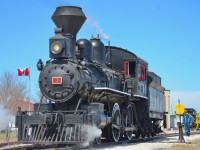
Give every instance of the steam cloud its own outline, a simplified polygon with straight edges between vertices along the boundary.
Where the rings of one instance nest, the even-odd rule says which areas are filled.
[[[11,115],[8,110],[5,109],[3,105],[0,104],[0,119],[1,123],[0,124],[0,131],[7,129],[6,128],[9,124],[10,123],[14,121],[14,116]]]
[[[97,137],[100,137],[102,133],[101,129],[98,128],[98,127],[90,125],[83,125],[82,127],[81,134],[82,132],[82,137],[85,139],[83,144],[81,145],[84,147],[89,146],[90,142],[95,141],[93,140]]]
[[[104,34],[103,30],[99,25],[97,21],[93,18],[88,18],[86,23],[91,27],[95,27],[95,28],[101,39],[106,40],[104,41],[109,41],[110,40],[109,36],[105,33]]]

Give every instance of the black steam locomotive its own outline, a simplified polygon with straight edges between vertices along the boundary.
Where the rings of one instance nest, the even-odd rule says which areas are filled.
[[[154,73],[148,71],[148,63],[128,50],[113,46],[104,46],[99,37],[93,37],[89,40],[85,39],[76,40],[76,35],[86,19],[86,18],[81,8],[70,6],[57,7],[52,18],[57,27],[55,30],[55,36],[51,37],[49,41],[49,47],[50,59],[44,66],[42,60],[38,60],[37,67],[40,71],[39,82],[40,92],[48,99],[49,103],[35,103],[33,112],[24,111],[18,110],[16,118],[16,125],[18,128],[18,141],[25,143],[44,143],[48,142],[57,143],[76,143],[85,141],[82,129],[84,125],[95,126],[101,130],[102,134],[94,139],[99,144],[102,136],[111,141],[117,142],[122,138],[131,139],[134,134],[137,139],[140,136],[153,136],[159,129],[159,122],[163,120],[164,110],[164,89],[161,85],[161,78]]]

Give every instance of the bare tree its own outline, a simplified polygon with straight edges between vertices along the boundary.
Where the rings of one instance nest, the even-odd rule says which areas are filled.
[[[38,84],[36,84],[36,86],[38,90],[36,90],[35,95],[36,96],[32,97],[32,101],[36,103],[37,103],[41,101],[43,102],[41,103],[47,103],[47,101],[48,101],[46,97],[44,96],[43,95],[41,92]]]
[[[0,102],[5,108],[9,110],[11,114],[15,115],[19,106],[22,104],[22,101],[25,96],[26,90],[26,84],[14,73],[12,73],[8,71],[1,75],[0,80]]]

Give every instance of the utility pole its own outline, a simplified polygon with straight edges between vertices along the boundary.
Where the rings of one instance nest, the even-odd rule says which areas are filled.
[[[184,112],[184,110],[185,110],[183,105],[181,104],[179,98],[178,100],[178,104],[176,106],[176,115],[179,115],[180,121],[178,124],[179,130],[179,138],[178,139],[180,143],[185,143],[185,141],[183,135],[183,126],[181,122],[181,116]]]

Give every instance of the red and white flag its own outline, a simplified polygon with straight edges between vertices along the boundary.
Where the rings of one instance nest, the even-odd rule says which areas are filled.
[[[29,76],[30,71],[29,68],[25,68],[27,69],[18,69],[18,76]]]

